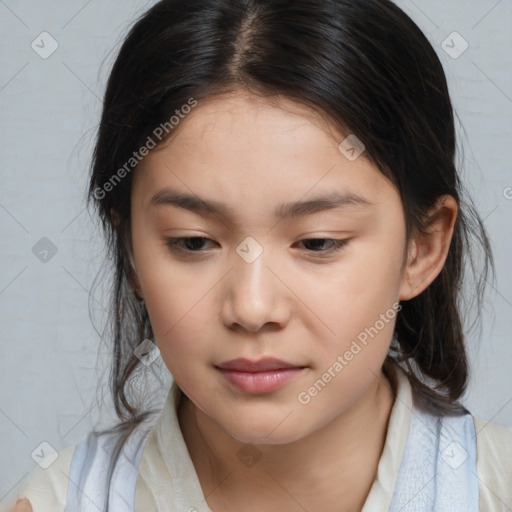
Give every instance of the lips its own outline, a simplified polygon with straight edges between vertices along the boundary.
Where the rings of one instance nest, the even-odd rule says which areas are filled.
[[[300,377],[307,367],[273,358],[265,358],[258,361],[253,361],[243,358],[239,358],[216,365],[216,367],[227,381],[239,391],[248,394],[261,394],[270,393],[277,390],[293,380]]]
[[[237,358],[217,365],[218,368],[229,370],[254,373],[265,372],[282,369],[299,368],[305,368],[305,366],[295,364],[273,358],[264,358],[257,361],[253,361],[243,358]]]

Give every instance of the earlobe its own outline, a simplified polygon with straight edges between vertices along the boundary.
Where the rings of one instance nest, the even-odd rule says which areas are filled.
[[[116,209],[112,208],[110,209],[111,219],[111,220],[114,226],[117,227],[120,223],[120,215]]]
[[[399,300],[408,300],[412,298],[411,293],[414,288],[414,272],[412,272],[415,263],[417,259],[418,249],[416,240],[412,238],[409,243],[406,258],[406,262],[402,271],[402,275],[400,288],[399,293]]]
[[[129,252],[129,256],[130,268],[129,272],[130,274],[128,278],[129,282],[133,289],[137,299],[143,301],[144,299],[142,289],[134,261],[131,252]]]
[[[418,295],[429,286],[440,273],[445,263],[449,251],[458,210],[457,201],[451,195],[445,195],[438,198],[435,205],[428,214],[424,233],[416,231],[410,244],[410,253],[408,254],[406,267],[404,271],[400,291],[400,300],[409,300]]]
[[[144,301],[144,298],[140,281],[137,268],[134,260],[133,253],[131,238],[131,233],[124,230],[122,230],[120,235],[122,238],[126,256],[127,254],[129,265],[127,280],[133,291],[137,299],[137,300]],[[111,210],[113,215],[119,222],[120,218],[115,210]]]

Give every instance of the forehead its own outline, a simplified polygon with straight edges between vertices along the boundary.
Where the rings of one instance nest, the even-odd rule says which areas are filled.
[[[232,205],[234,209],[242,208],[265,209],[274,213],[276,205],[327,192],[350,193],[366,197],[370,202],[376,201],[384,186],[390,186],[385,177],[362,155],[352,162],[337,148],[346,136],[338,133],[328,119],[312,109],[284,98],[270,99],[245,93],[233,93],[200,101],[194,109],[181,120],[171,138],[143,159],[136,170],[133,185],[133,193],[147,208],[154,194],[163,188],[168,187],[204,197],[216,198]]]
[[[216,135],[220,136],[226,132],[233,132],[237,134],[234,143],[243,141],[245,135],[249,136],[262,131],[269,135],[276,134],[285,136],[280,138],[279,142],[303,136],[300,129],[312,131],[313,126],[325,138],[329,137],[334,144],[341,136],[328,116],[318,110],[297,102],[281,95],[264,97],[241,90],[214,96],[199,101],[197,106],[188,114],[184,118],[174,138],[179,138],[182,144],[197,140],[198,136],[206,136],[210,139]]]

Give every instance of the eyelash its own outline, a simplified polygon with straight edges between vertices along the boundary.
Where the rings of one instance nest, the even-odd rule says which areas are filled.
[[[205,237],[165,237],[166,244],[173,252],[193,254],[198,254],[203,253],[206,251],[196,250],[191,250],[185,249],[179,245],[182,241],[199,240],[211,240]],[[318,251],[312,251],[310,252],[321,254],[329,254],[338,252],[344,249],[348,242],[348,240],[344,240],[325,238],[312,238],[300,240],[299,242],[322,241],[328,241],[333,242],[333,246],[330,249]]]

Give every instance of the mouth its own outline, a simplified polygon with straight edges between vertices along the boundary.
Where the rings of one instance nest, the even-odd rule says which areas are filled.
[[[272,358],[268,358],[257,361],[251,361],[243,358],[239,358],[215,366],[227,380],[229,383],[242,392],[254,394],[268,393],[278,389],[305,371],[307,367]]]
[[[253,373],[266,372],[277,370],[281,370],[303,368],[307,367],[304,365],[296,364],[273,358],[264,358],[257,361],[253,361],[243,358],[238,358],[216,365],[216,367],[225,370],[230,370],[242,372],[249,372]]]

